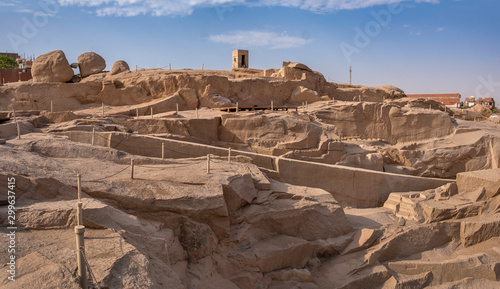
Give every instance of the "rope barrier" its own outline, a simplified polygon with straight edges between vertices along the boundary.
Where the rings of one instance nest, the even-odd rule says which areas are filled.
[[[159,170],[174,169],[193,166],[199,165],[206,162],[206,158],[202,160],[188,164],[177,165],[163,164],[158,164],[158,166],[139,165],[134,164],[134,167],[138,167],[142,168],[147,169]],[[81,181],[83,183],[93,183],[102,181],[113,177],[119,175],[119,174],[124,172],[128,169],[132,167],[129,165],[117,172],[107,176],[98,179]],[[217,163],[226,163],[227,161],[211,158],[210,162]]]
[[[86,257],[84,247],[80,247],[80,250],[85,263],[86,263],[86,267],[89,274],[89,279],[88,277],[89,284],[91,287],[89,288],[100,288],[94,274]]]
[[[172,166],[164,167],[155,167],[140,165],[136,165],[134,166],[144,168],[151,169],[162,169],[178,168],[187,167],[200,164],[201,163],[206,161],[200,161],[198,162],[189,164],[181,165]],[[164,164],[158,164],[161,165],[166,165]]]
[[[57,112],[72,111],[76,109],[76,107],[70,107],[63,105],[61,105],[56,102],[52,100],[47,104],[48,108],[44,109],[50,112],[54,112],[54,108],[60,108],[61,110],[55,112]],[[50,94],[39,99],[35,99],[19,100],[17,101],[27,101],[29,102],[31,106],[38,106],[39,103],[42,103],[42,101],[50,97]],[[111,105],[102,104],[101,109],[102,107],[106,108],[109,108],[110,106]],[[97,106],[96,109],[98,109]]]
[[[211,161],[211,162],[216,163],[228,163],[228,161],[227,160],[223,160],[224,158],[224,157],[213,155],[212,154]],[[214,159],[214,157],[218,157],[222,159]]]
[[[158,170],[173,169],[186,167],[198,165],[205,162],[205,160],[203,160],[193,163],[180,165],[176,165],[172,166],[168,164],[157,164],[161,166],[162,167],[156,167],[144,165],[138,165],[134,164],[134,167],[138,167],[148,169],[154,169]],[[117,175],[125,171],[131,167],[131,165],[129,165],[117,172],[111,175],[103,177],[98,179],[81,181],[83,183],[99,182],[108,179]],[[212,160],[212,162],[221,163],[224,161],[215,160]]]
[[[170,149],[166,147],[165,148],[166,150],[176,153],[186,156],[195,157],[200,157],[202,156],[198,155],[187,153],[177,151]]]
[[[161,153],[162,149],[166,151],[169,151],[183,156],[196,158],[203,157],[203,155],[197,154],[193,154],[185,152],[178,151],[167,147],[166,145],[162,145],[164,146],[159,146],[158,150],[160,151],[159,156]],[[144,147],[129,145],[131,144],[125,144],[122,142],[126,140],[126,138],[114,145],[115,148],[119,146],[121,146],[125,148],[139,150],[144,150]],[[109,135],[106,131],[106,136],[104,136],[100,134],[96,131],[95,133],[95,137],[100,139],[103,140],[108,141],[109,139]],[[154,148],[148,148],[148,150],[154,150]]]
[[[97,182],[110,178],[119,174],[123,172],[129,168],[130,166],[129,164],[128,166],[118,172],[113,174],[109,176],[104,177],[99,179],[93,180],[81,181],[84,182]]]
[[[171,149],[166,146],[163,146],[163,149],[183,156],[196,158],[201,157],[203,157],[198,154],[194,154],[178,151]],[[113,146],[116,147],[121,146],[125,148],[139,150],[144,150],[144,148],[142,147],[125,144],[121,143],[127,139],[125,139]],[[107,135],[105,136],[102,135],[97,132],[94,133],[95,140],[98,138],[105,141],[109,141],[109,134],[105,134]],[[91,133],[91,138],[92,136],[92,131]],[[88,182],[90,181],[85,181]]]
[[[184,152],[174,150],[165,146],[164,147],[165,150],[185,156],[192,157],[202,157],[198,154],[192,154]],[[117,143],[114,147],[122,146],[126,148],[140,150],[144,150],[144,147],[135,146],[128,144],[121,143],[127,139],[123,139],[123,140]],[[97,131],[95,134],[95,136],[106,141],[108,141],[108,134],[105,136],[100,135]],[[161,148],[158,149],[161,151]]]

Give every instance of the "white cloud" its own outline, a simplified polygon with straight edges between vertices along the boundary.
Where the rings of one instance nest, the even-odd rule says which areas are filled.
[[[312,41],[300,37],[290,36],[286,34],[286,32],[280,34],[272,32],[258,31],[235,31],[225,34],[211,35],[207,38],[210,42],[229,44],[234,46],[249,47],[267,47],[271,49],[278,49],[300,47]]]
[[[245,0],[191,0],[187,1],[183,0],[57,0],[61,6],[75,6],[92,7],[97,15],[102,16],[106,16],[110,15],[117,16],[136,16],[142,14],[150,14],[154,16],[161,16],[178,15],[183,16],[190,15],[196,8],[215,7],[223,5],[240,5],[245,4]]]
[[[15,0],[8,1],[8,0],[6,1],[0,1],[0,7],[12,7],[18,5],[19,1]]]
[[[348,10],[364,8],[380,5],[394,4],[403,2],[430,3],[439,3],[439,0],[57,0],[60,5],[65,6],[76,6],[91,7],[97,15],[104,16],[112,15],[117,16],[135,16],[141,14],[150,14],[156,16],[161,16],[178,15],[183,16],[190,15],[195,9],[211,7],[216,9],[237,6],[259,7],[263,6],[270,7],[287,7],[307,10],[318,13],[326,13],[338,10]]]
[[[35,13],[35,10],[32,9],[22,8],[24,9],[18,9],[14,11],[17,13],[33,14]]]
[[[436,32],[442,32],[447,28],[443,27],[437,27],[436,30]]]

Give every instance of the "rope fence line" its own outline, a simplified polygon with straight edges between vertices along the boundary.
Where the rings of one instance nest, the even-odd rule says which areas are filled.
[[[93,180],[89,180],[83,181],[81,181],[85,183],[94,182],[99,182],[106,179],[113,177],[123,172],[132,166],[130,165],[128,165],[128,166],[121,170],[116,173],[113,174],[105,177]]]
[[[136,165],[134,166],[143,168],[152,169],[163,169],[178,168],[187,167],[197,165],[204,162],[205,161],[200,161],[195,163],[182,165],[170,166],[166,167],[168,168],[162,167],[154,167],[142,165]],[[164,164],[159,164],[162,165]]]
[[[85,227],[83,224],[83,206],[82,206],[80,193],[81,189],[80,182],[81,184],[81,175],[77,174],[78,197],[77,210],[78,214],[80,215],[78,223],[75,227],[76,240],[77,246],[77,254],[78,276],[80,284],[82,288],[100,288],[94,274],[86,257],[84,239]],[[94,180],[88,180],[83,182],[96,182],[110,178],[119,174],[130,168],[130,179],[134,181],[134,159],[131,159],[131,164],[119,171],[111,175]],[[167,167],[170,168],[187,167],[197,165],[204,162],[204,159],[194,163]],[[165,170],[165,166],[159,167],[155,167],[144,165],[137,165],[137,167],[151,169]],[[211,157],[210,153],[207,157],[207,174],[210,174],[210,165]]]
[[[204,160],[189,164],[177,165],[172,166],[168,164],[157,164],[162,167],[156,167],[144,165],[138,165],[134,163],[133,166],[135,168],[139,167],[140,168],[159,170],[173,169],[187,167],[198,165],[205,162],[205,160]],[[100,182],[107,179],[111,178],[120,174],[132,167],[132,164],[130,164],[125,167],[117,172],[107,176],[98,179],[88,180],[83,180],[80,182],[85,183],[91,183]],[[211,159],[212,162],[217,163],[221,163],[224,161],[212,160]]]
[[[45,110],[52,113],[55,112],[59,112],[72,111],[78,108],[74,107],[69,107],[65,105],[61,105],[51,99],[48,105],[44,105],[46,109],[40,108],[40,110]],[[29,102],[30,106],[33,107],[38,106],[38,107],[42,104],[45,99],[52,97],[52,95],[47,95],[43,97],[38,99],[17,99],[16,102]],[[138,109],[147,109],[142,116],[146,116],[148,112],[151,112],[151,117],[153,118],[153,105],[149,105],[145,107],[134,108],[129,109],[130,115],[132,116],[136,113]],[[102,111],[102,115],[105,116],[105,108],[113,107],[111,105],[101,103]],[[62,109],[54,112],[54,107]],[[179,112],[178,102],[176,111]],[[150,68],[138,68],[141,69],[152,69]],[[95,109],[99,109],[96,106]],[[167,67],[160,68],[163,69]],[[70,100],[72,98],[67,98]],[[137,116],[139,116],[138,114],[137,112]]]
[[[81,175],[77,174],[78,197],[77,210],[80,220],[75,228],[77,243],[78,278],[82,288],[100,288],[94,274],[86,257],[85,252],[84,238],[85,228],[83,224],[83,206],[80,198],[81,182]],[[130,179],[134,181],[134,168],[136,167],[146,169],[162,170],[169,169],[175,169],[183,167],[188,167],[200,165],[202,163],[206,161],[204,159],[191,163],[174,165],[172,166],[168,164],[159,164],[159,166],[143,165],[139,164],[135,165],[132,157],[129,165],[110,175],[105,176],[98,179],[82,181],[85,183],[98,182],[117,176],[130,168]],[[226,161],[216,159],[212,159],[212,155],[208,154],[206,158],[207,166],[207,175],[211,173],[211,162],[216,163],[221,163]],[[107,138],[97,134],[97,137],[108,140],[108,146],[110,146],[112,134],[110,132]],[[161,142],[161,156],[164,160],[165,142]],[[96,136],[94,127],[91,136],[92,137],[91,142],[94,146]],[[231,148],[228,149],[227,163],[231,163]],[[200,157],[199,155],[188,154],[171,150],[172,151],[179,154]],[[133,147],[136,149],[144,149],[138,147],[123,145],[126,147]],[[172,180],[167,180],[163,179],[158,181],[174,182]],[[118,143],[120,146],[126,138]]]
[[[161,146],[157,146],[159,151],[158,155],[161,155],[161,159],[164,160],[165,158],[165,151],[169,151],[180,155],[192,158],[201,158],[200,154],[193,154],[179,151],[169,148],[165,146],[165,142],[161,142]],[[91,144],[95,145],[95,137],[108,142],[108,147],[111,149],[110,132],[106,133],[107,137],[100,134],[96,134],[95,130],[93,129],[91,137]],[[119,145],[126,149],[131,149],[143,151],[144,147],[130,145],[122,143],[127,139],[125,138],[112,147],[116,149]],[[212,162],[219,163],[226,162],[221,159],[226,158],[226,157],[219,154],[211,154],[210,153],[211,157],[215,157]],[[86,182],[93,182],[103,180],[114,176],[126,170],[130,165],[129,166],[112,175],[95,180],[84,181]],[[137,164],[134,166],[152,169],[164,169],[164,167],[154,167]],[[193,164],[186,164],[171,166],[168,167],[172,168],[178,168],[196,165],[197,163]],[[227,148],[227,162],[231,163],[231,148]],[[149,148],[146,150],[150,151],[155,150],[155,148]],[[161,163],[157,165],[169,165]],[[154,158],[160,158],[159,156]]]
[[[144,147],[129,145],[131,144],[126,144],[122,143],[127,139],[125,137],[123,140],[119,142],[115,145],[112,146],[116,147],[121,146],[125,148],[137,150],[144,150]],[[181,155],[191,157],[200,157],[200,155],[198,154],[193,154],[185,152],[177,151],[168,147],[164,145],[163,148],[164,150],[172,152]],[[107,136],[104,136],[94,131],[92,134],[93,136],[105,141],[109,141],[109,133],[113,133],[111,132],[105,132]],[[159,147],[160,154],[158,155],[162,155],[161,152],[162,147]],[[112,145],[109,142],[108,145]]]
[[[17,99],[16,102],[28,102],[33,109],[36,107],[40,110],[44,110],[52,113],[57,112],[62,112],[73,111],[79,108],[77,107],[69,107],[66,105],[61,105],[56,102],[52,100],[46,104],[42,101],[52,96],[48,95],[38,99]],[[156,104],[147,104],[147,106],[135,107],[130,108],[126,110],[120,112],[116,112],[110,115],[122,115],[128,111],[128,115],[133,117],[134,115],[138,120],[139,116],[138,109],[144,112],[140,116],[146,116],[150,115],[153,119],[153,109]],[[105,109],[108,108],[113,107],[113,105],[105,104],[101,102],[102,116],[105,116]],[[176,109],[171,111],[179,112],[179,104],[177,101],[176,105]],[[270,111],[274,111],[273,106],[273,101],[271,101]],[[236,112],[239,112],[238,106],[238,102],[236,102]],[[62,109],[54,112],[54,107]],[[196,118],[198,118],[198,108],[196,108]],[[66,98],[69,100],[74,100],[71,98]],[[91,108],[98,109],[98,107],[93,107]],[[243,110],[248,110],[248,108],[244,108]],[[40,108],[40,106],[44,106],[44,108]],[[44,105],[40,105],[43,103]]]
[[[89,263],[86,257],[85,250],[84,246],[81,246],[80,249],[81,254],[86,265],[88,276],[89,276],[87,280],[88,280],[88,285],[90,285],[90,288],[95,288],[99,289],[100,287],[98,284],[97,280],[94,275]]]
[[[38,107],[43,106],[46,108],[40,108],[40,110],[44,110],[50,112],[50,113],[59,112],[63,112],[72,111],[78,108],[76,107],[72,107],[65,105],[59,105],[61,104],[53,100],[51,100],[45,106],[44,100],[52,96],[50,94],[39,99],[19,99],[15,101],[20,102],[29,102],[30,106],[33,107]],[[105,113],[105,109],[113,106],[111,105],[101,103],[102,114],[104,117]],[[54,112],[54,108],[59,108],[59,110],[55,111]],[[100,107],[95,107],[96,110]],[[40,105],[43,103],[44,105]]]
[[[77,210],[79,217],[78,223],[75,227],[77,250],[78,277],[82,288],[100,288],[87,259],[85,253],[84,237],[85,227],[83,224],[83,206],[82,206],[80,193],[81,189],[80,182],[81,184],[81,175],[77,174],[78,197]],[[113,177],[121,173],[130,168],[130,179],[134,181],[134,159],[131,159],[131,164],[123,169],[111,175],[99,179],[84,181],[85,182],[96,182]],[[223,161],[211,160],[211,156],[209,153],[206,160],[207,162],[207,174],[210,174],[211,162],[219,163]],[[169,168],[190,167],[188,166],[198,165],[204,162],[203,160],[194,163],[167,167]],[[137,167],[151,169],[165,170],[165,166],[159,167],[155,167],[144,165],[137,165]],[[230,161],[230,156],[228,159],[228,164]],[[160,181],[166,181],[165,179]]]
[[[100,182],[107,179],[114,177],[124,172],[129,169],[131,170],[131,179],[135,178],[134,177],[135,168],[142,168],[156,170],[164,170],[181,168],[199,165],[205,162],[205,160],[201,160],[193,163],[176,165],[164,164],[158,164],[158,166],[154,166],[146,165],[135,164],[134,159],[131,159],[131,164],[113,174],[98,179],[86,180],[82,180],[81,183],[91,183]],[[221,160],[213,159],[212,155],[207,155],[207,163],[225,163],[226,161]]]

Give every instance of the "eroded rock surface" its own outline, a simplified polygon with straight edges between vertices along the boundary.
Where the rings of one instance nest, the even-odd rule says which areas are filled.
[[[106,63],[103,57],[98,54],[94,52],[87,52],[78,56],[78,65],[80,70],[80,74],[82,78],[98,73],[102,72],[106,67]]]
[[[57,50],[38,56],[33,63],[32,70],[33,82],[60,82],[64,83],[70,81],[74,74],[72,69],[63,51]]]
[[[119,60],[114,63],[110,72],[111,75],[115,75],[121,73],[130,71],[130,69],[128,63],[122,60]]]
[[[18,270],[16,283],[9,281],[5,262],[0,265],[1,288],[78,288],[73,227],[76,222],[76,175],[81,173],[87,258],[101,288],[472,288],[496,288],[500,278],[500,219],[499,134],[496,124],[464,121],[463,112],[450,110],[438,102],[406,99],[402,90],[391,86],[369,87],[328,83],[321,74],[300,63],[284,62],[282,69],[230,71],[144,70],[130,72],[126,65],[118,62],[111,73],[100,73],[100,67],[78,83],[17,83],[0,86],[0,135],[5,143],[0,142],[0,242],[8,244],[7,178],[15,176]],[[15,108],[22,138],[16,139],[18,131],[11,108]],[[231,114],[226,108],[236,106],[249,110]],[[272,100],[275,110],[259,111],[260,106],[269,106]],[[0,250],[0,259],[8,260],[7,250]],[[207,167],[207,154],[211,154],[211,163]],[[406,175],[446,178],[431,179]],[[134,160],[133,180],[130,164]]]

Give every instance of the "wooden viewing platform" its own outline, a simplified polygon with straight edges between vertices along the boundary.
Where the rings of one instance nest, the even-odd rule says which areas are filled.
[[[255,106],[251,107],[228,107],[212,108],[213,110],[217,110],[221,111],[230,112],[245,111],[254,111],[267,110],[271,110],[270,106]],[[274,111],[284,111],[293,110],[298,111],[298,107],[294,106],[275,106],[271,109]]]

